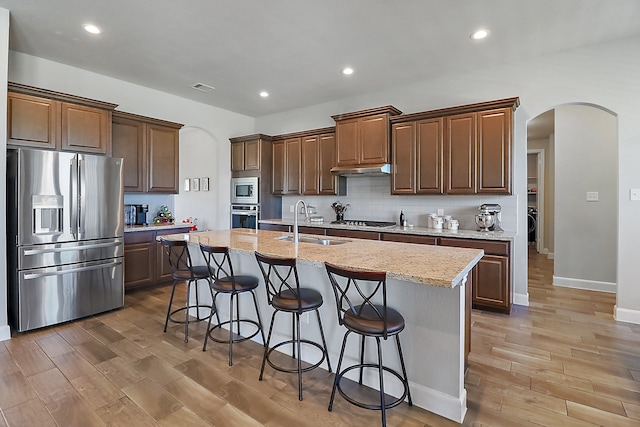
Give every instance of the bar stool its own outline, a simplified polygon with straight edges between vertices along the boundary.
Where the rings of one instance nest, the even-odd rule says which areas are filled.
[[[332,372],[329,359],[325,337],[318,308],[323,304],[322,294],[314,289],[300,287],[295,258],[281,258],[271,257],[255,252],[256,259],[264,277],[267,293],[268,302],[275,310],[272,316],[267,340],[265,344],[262,364],[259,379],[262,380],[266,362],[275,370],[291,373],[297,372],[298,380],[299,401],[303,401],[302,390],[302,373],[307,372],[320,366],[326,358],[328,371]],[[270,348],[271,339],[275,317],[278,312],[292,313],[292,339],[281,342]],[[312,341],[301,338],[300,327],[300,314],[315,310],[322,340],[322,345]],[[292,357],[296,358],[297,351],[297,369],[290,369],[274,363],[270,360],[271,353],[278,348],[288,344],[292,344]],[[315,347],[322,352],[322,357],[318,362],[302,369],[301,358],[301,342]]]
[[[362,408],[373,410],[381,410],[382,420],[382,425],[386,427],[386,409],[397,406],[408,396],[408,405],[412,407],[412,402],[406,370],[399,338],[399,334],[405,327],[404,317],[395,309],[387,307],[386,284],[386,272],[367,272],[348,269],[325,263],[326,268],[335,296],[339,324],[345,326],[347,330],[344,336],[328,410],[332,410],[336,389],[348,402]],[[340,382],[346,373],[355,369],[359,369],[359,384],[362,386],[363,368],[378,368],[380,404],[364,403],[346,394],[340,386]],[[383,365],[380,338],[386,339],[390,336],[395,336],[402,371],[402,375],[396,371]],[[361,336],[360,363],[341,370],[341,366],[348,337],[352,332]],[[402,396],[389,402],[385,402],[384,384],[383,377],[385,371],[393,375],[403,384],[404,390]],[[373,336],[377,342],[378,363],[364,363],[365,339]],[[380,300],[381,292],[382,304],[374,303],[374,298]]]
[[[164,331],[166,333],[169,321],[185,324],[185,343],[188,342],[189,310],[196,309],[196,322],[209,319],[214,306],[199,303],[199,293],[197,285],[197,281],[202,280],[210,281],[210,272],[207,266],[193,266],[187,243],[185,240],[175,241],[159,238],[165,254],[168,258],[173,280],[173,285],[165,322]],[[186,302],[185,306],[171,311],[177,283],[187,282]],[[195,297],[196,301],[195,305],[189,305],[189,299],[191,284],[196,281],[195,292]],[[185,321],[178,320],[172,316],[182,311],[185,311]],[[200,317],[200,308],[208,309],[207,317]],[[213,293],[211,297],[213,300]]]
[[[254,290],[258,287],[259,281],[258,277],[246,275],[235,275],[231,261],[228,247],[219,247],[200,244],[200,248],[211,273],[210,287],[213,293],[213,306],[216,307],[216,299],[220,293],[229,295],[229,320],[221,322],[217,308],[215,310],[218,323],[211,328],[211,319],[213,312],[209,318],[203,349],[205,352],[208,339],[221,343],[229,343],[229,366],[232,366],[232,352],[233,344],[248,340],[260,333],[262,337],[262,342],[265,342],[262,324],[259,313],[256,296]],[[239,312],[239,294],[250,293],[252,297],[258,320],[246,319],[241,319]],[[215,337],[212,333],[224,325],[229,325],[229,340]],[[257,329],[252,334],[245,337],[241,335],[240,328],[241,323],[253,324]],[[235,319],[233,304],[235,299],[236,304]],[[234,322],[236,326],[236,333],[234,337],[233,328]]]

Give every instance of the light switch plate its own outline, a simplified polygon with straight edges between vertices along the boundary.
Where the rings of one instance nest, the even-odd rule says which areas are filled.
[[[640,201],[640,188],[635,188],[630,189],[630,200],[633,201]]]
[[[586,201],[597,201],[599,200],[599,196],[598,192],[587,192],[586,195]]]

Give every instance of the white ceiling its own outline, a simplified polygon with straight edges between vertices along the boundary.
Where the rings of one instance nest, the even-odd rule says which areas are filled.
[[[533,1],[499,0],[149,0],[0,0],[0,6],[11,11],[10,48],[16,50],[255,117],[365,93],[449,73],[467,71],[493,63],[510,61],[640,34],[640,0],[537,0]],[[471,41],[468,34],[482,26],[492,32],[483,42]],[[86,33],[81,26],[90,22],[102,28],[103,33],[97,36]],[[198,92],[190,87],[198,82],[216,87],[211,93]],[[357,71],[348,78],[339,72],[347,64]],[[257,95],[262,89],[272,94],[266,100]]]

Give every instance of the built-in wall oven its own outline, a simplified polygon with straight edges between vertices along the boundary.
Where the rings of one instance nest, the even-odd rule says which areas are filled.
[[[231,204],[256,205],[259,203],[259,198],[258,177],[240,177],[238,178],[231,178]]]
[[[259,205],[237,204],[231,204],[231,228],[245,228],[258,229],[259,213]]]

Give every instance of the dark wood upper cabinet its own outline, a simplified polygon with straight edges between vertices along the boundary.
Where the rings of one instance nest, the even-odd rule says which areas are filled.
[[[112,151],[112,156],[123,158],[124,188],[124,192],[144,192],[146,188],[147,164],[145,154],[145,134],[144,123],[138,120],[133,120],[123,117],[114,114],[112,125],[112,138],[113,142]]]
[[[286,170],[285,176],[286,178],[286,190],[285,194],[301,194],[301,137],[291,138],[285,140],[285,148]]]
[[[245,152],[244,147],[245,149],[244,143],[231,143],[231,171],[241,171],[245,170]]]
[[[106,154],[111,146],[111,125],[112,119],[111,112],[112,111],[64,102],[61,105],[61,149],[69,151],[80,151],[94,153]]]
[[[281,195],[285,194],[286,189],[285,185],[286,163],[285,145],[284,141],[273,141],[272,146],[272,194],[277,195]]]
[[[416,170],[417,194],[440,194],[444,193],[443,176],[444,118],[433,118],[429,119],[419,120],[416,125],[416,159],[417,165]]]
[[[513,120],[512,115],[513,108],[502,108],[478,113],[478,193],[505,194],[511,194],[511,157],[512,137],[511,124]]]
[[[390,129],[389,118],[402,112],[391,106],[370,109],[332,116],[336,123],[337,155],[337,165],[342,166],[390,163]]]
[[[390,161],[389,154],[390,139],[389,126],[389,114],[379,114],[369,117],[365,117],[361,119],[360,126],[361,153],[360,164],[372,164],[387,163]]]
[[[476,128],[476,113],[468,113],[451,116],[445,118],[446,129],[445,148],[445,184],[447,194],[475,194],[476,190],[476,182],[475,178],[476,166],[476,143],[477,139]]]
[[[7,102],[8,119],[7,124],[8,135],[6,143],[17,145],[39,148],[52,149],[59,148],[60,141],[59,130],[60,125],[59,110],[60,103],[53,100],[19,93],[9,92]]]
[[[265,135],[257,134],[244,137],[231,138],[231,172],[256,171],[260,171],[266,154],[263,150],[271,150],[270,144],[271,138]],[[271,159],[269,154],[266,159]]]
[[[513,111],[519,104],[518,97],[391,117],[393,165],[391,193],[398,194],[511,194],[511,173]]]
[[[157,193],[178,193],[179,165],[179,130],[175,128],[153,124],[148,124],[146,129],[147,139],[147,155],[149,170],[148,192]]]
[[[341,142],[337,146],[337,166],[358,164],[360,160],[359,127],[359,119],[349,119],[336,122],[336,133],[337,139]]]
[[[274,195],[296,194],[315,195],[346,195],[346,182],[344,177],[333,176],[330,171],[336,164],[336,145],[335,128],[331,127],[280,135],[273,137],[272,188]]]
[[[346,195],[346,178],[333,175],[330,170],[337,164],[336,143],[336,136],[335,132],[321,134],[319,137],[319,158],[318,162],[319,172],[319,183],[318,194],[325,195]]]
[[[178,182],[179,176],[179,129],[184,125],[118,111],[114,111],[112,124],[113,156],[124,158],[124,192],[143,192],[176,194],[179,190]]]
[[[443,185],[443,153],[444,123],[442,118],[426,119],[392,124],[392,147],[393,153],[392,194],[442,194],[444,190]]]
[[[332,130],[328,133],[316,134],[302,137],[302,194],[307,195],[346,195],[346,178],[332,175],[330,171],[336,164],[336,139],[335,134]]]
[[[111,112],[117,105],[14,83],[9,83],[7,102],[7,142],[9,146],[19,146],[102,154],[111,154]]]
[[[392,194],[415,194],[416,190],[416,184],[415,180],[416,172],[416,123],[414,122],[392,124],[392,165],[393,165],[391,178],[392,186]]]
[[[320,139],[319,134],[302,138],[302,169],[303,173],[302,186],[302,194],[307,195],[315,195],[319,193],[319,187],[320,181],[319,172],[319,161]]]
[[[301,147],[302,143],[300,137],[296,137],[283,140],[274,140],[272,147],[273,158],[272,163],[272,195],[278,195],[301,194]]]
[[[245,170],[259,170],[261,166],[260,161],[260,140],[255,140],[251,141],[247,141],[243,144],[245,145],[244,164]]]

